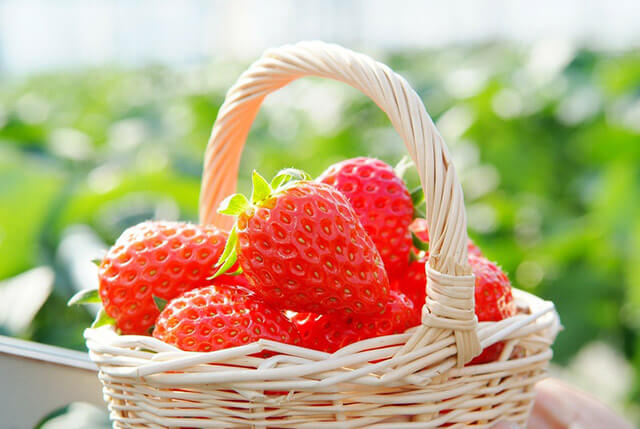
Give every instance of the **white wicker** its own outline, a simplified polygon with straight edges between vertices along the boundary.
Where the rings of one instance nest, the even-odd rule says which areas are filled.
[[[228,93],[218,115],[206,153],[200,204],[201,221],[229,228],[231,219],[215,213],[220,200],[235,191],[238,164],[248,131],[265,96],[302,76],[318,76],[345,82],[366,94],[386,113],[403,140],[418,169],[427,198],[426,211],[431,240],[426,304],[421,325],[402,334],[375,338],[353,344],[331,354],[264,340],[245,346],[207,353],[184,352],[148,336],[118,336],[111,328],[88,329],[85,334],[91,358],[98,365],[114,428],[192,427],[317,428],[430,428],[442,425],[488,427],[503,417],[525,424],[534,398],[533,385],[543,377],[552,353],[550,349],[560,326],[553,304],[518,290],[513,291],[520,308],[529,309],[503,321],[478,323],[474,313],[474,279],[467,261],[466,218],[462,194],[447,149],[418,95],[405,80],[383,64],[338,46],[319,42],[304,42],[268,51],[242,75]],[[506,344],[499,361],[481,365],[463,366],[483,349],[499,341]],[[253,355],[266,348],[277,353],[266,360]]]

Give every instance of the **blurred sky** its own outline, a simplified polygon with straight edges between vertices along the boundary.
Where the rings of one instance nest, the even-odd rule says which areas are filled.
[[[200,63],[210,58],[253,59],[267,47],[305,39],[322,39],[369,51],[403,47],[437,46],[450,43],[504,39],[528,43],[542,38],[569,40],[595,48],[624,49],[640,46],[640,0],[463,0],[441,1],[403,0],[399,1],[333,0],[244,0],[226,1],[184,0],[180,1],[148,0],[97,0],[89,2],[82,0],[0,0],[0,74],[23,74],[52,69],[115,63],[134,66],[151,62],[180,65]]]

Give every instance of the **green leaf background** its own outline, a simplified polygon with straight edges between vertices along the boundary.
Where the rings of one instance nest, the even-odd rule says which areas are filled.
[[[554,347],[554,361],[561,368],[569,365],[588,344],[600,340],[621,356],[631,369],[628,389],[617,405],[631,416],[637,416],[640,399],[640,54],[636,51],[610,53],[576,49],[555,68],[543,73],[529,68],[532,51],[522,46],[490,44],[430,51],[408,51],[376,56],[408,79],[422,98],[450,147],[465,191],[470,235],[489,257],[499,262],[517,286],[555,302],[565,327]],[[56,267],[56,288],[24,337],[48,343],[83,349],[82,329],[90,324],[91,317],[83,307],[65,308],[65,303],[72,294],[66,274],[69,269],[55,257],[67,226],[88,224],[105,243],[111,243],[124,228],[141,220],[156,217],[196,220],[203,151],[226,90],[247,64],[215,63],[182,70],[153,67],[125,70],[107,67],[0,81],[0,280],[41,264]],[[269,97],[254,124],[240,166],[239,191],[249,195],[252,169],[270,178],[281,169],[294,166],[316,176],[334,161],[361,155],[377,156],[394,166],[407,152],[382,111],[358,92],[339,83],[306,78]],[[418,184],[415,171],[407,172],[411,190]]]

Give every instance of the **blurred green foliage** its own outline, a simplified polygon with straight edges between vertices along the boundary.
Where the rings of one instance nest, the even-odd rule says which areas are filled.
[[[623,354],[635,369],[635,390],[630,393],[629,403],[640,399],[640,54],[592,52],[562,45],[531,49],[497,44],[439,51],[397,53],[381,58],[413,84],[448,142],[466,192],[470,234],[490,258],[499,261],[516,285],[555,302],[565,328],[554,348],[556,362],[566,364],[586,343],[601,339]],[[41,264],[54,265],[60,274],[54,292],[39,314],[26,337],[75,348],[83,348],[81,334],[90,317],[81,310],[66,310],[63,303],[72,294],[55,254],[66,227],[79,223],[88,225],[110,244],[124,227],[148,216],[196,220],[202,154],[224,93],[245,65],[219,63],[179,70],[151,67],[140,70],[98,69],[3,80],[0,89],[0,280]],[[395,164],[406,151],[382,112],[361,94],[338,83],[307,78],[268,98],[253,127],[241,164],[240,185],[246,191],[248,174],[254,166],[267,177],[284,167],[295,166],[316,175],[336,159],[369,154]]]

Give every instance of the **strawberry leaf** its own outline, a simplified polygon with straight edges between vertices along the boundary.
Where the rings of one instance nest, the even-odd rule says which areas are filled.
[[[280,172],[273,178],[271,182],[271,186],[274,190],[279,188],[291,178],[292,177],[286,174],[280,174],[283,172]]]
[[[253,188],[251,198],[251,203],[255,204],[268,198],[272,191],[272,189],[268,182],[254,169],[252,176],[252,180]]]
[[[279,188],[293,180],[297,181],[302,180],[312,180],[311,176],[307,173],[301,170],[292,168],[285,168],[287,169],[280,170],[272,180],[271,185],[272,188],[275,189]]]
[[[99,294],[98,289],[89,289],[87,290],[83,290],[78,292],[68,301],[67,305],[70,306],[85,304],[99,303],[101,302]]]
[[[412,243],[415,248],[421,251],[427,252],[429,249],[429,243],[422,240],[414,233],[412,231],[411,235],[412,239]]]
[[[224,274],[236,263],[237,259],[237,251],[234,249],[223,262],[219,269],[216,272],[210,279],[214,279],[223,274]]]
[[[425,208],[425,196],[423,191],[421,187],[417,187],[410,192],[410,195],[413,203],[414,213],[413,217],[416,218],[420,217],[422,218],[426,217]]]
[[[224,265],[224,260],[228,258],[230,254],[234,251],[237,243],[237,227],[235,224],[230,231],[223,252],[218,260],[215,265],[217,267]]]
[[[154,295],[152,297],[156,306],[160,312],[162,312],[166,306],[168,301],[164,299]]]
[[[228,273],[227,274],[227,275],[234,276],[240,275],[244,272],[243,271],[242,267],[239,266],[235,271]]]
[[[242,213],[246,210],[251,206],[249,202],[246,197],[242,194],[234,194],[224,199],[221,203],[218,209],[218,213],[229,215],[236,216]]]
[[[92,328],[96,328],[107,325],[115,325],[115,320],[108,315],[104,309],[105,308],[100,308],[98,312],[94,321],[91,326]]]
[[[237,243],[238,239],[237,234],[237,227],[238,226],[234,225],[230,232],[222,254],[217,262],[216,261],[215,267],[220,267],[213,276],[208,279],[211,280],[225,273],[234,265],[237,260]]]
[[[414,206],[423,204],[425,200],[425,196],[423,191],[421,187],[417,187],[411,191],[410,194],[412,201]]]

